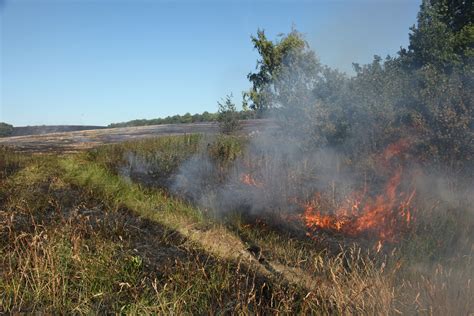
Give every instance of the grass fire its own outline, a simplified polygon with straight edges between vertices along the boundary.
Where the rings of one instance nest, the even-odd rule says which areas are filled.
[[[0,122],[0,314],[317,315],[474,315],[474,81],[472,4],[468,1],[422,0],[414,27],[410,27],[406,45],[385,58],[375,56],[366,64],[354,64],[350,73],[322,63],[329,60],[305,21],[302,33],[293,26],[287,34],[274,35],[276,31],[253,28],[253,14],[260,16],[259,22],[296,13],[313,21],[333,21],[328,17],[315,18],[319,11],[346,7],[348,13],[362,7],[378,21],[387,15],[401,17],[396,8],[412,5],[385,2],[336,5],[321,2],[252,4],[252,12],[242,12],[242,4],[150,3],[104,7],[99,18],[89,12],[100,3],[46,4],[54,9],[0,0],[0,11],[10,29],[6,33],[5,116],[45,117],[63,123],[59,112],[67,103],[81,105],[81,111],[69,116],[86,120],[98,107],[107,120],[123,119],[131,106],[135,115],[148,115],[157,95],[168,112],[203,103],[209,81],[220,88],[245,82],[241,106],[231,94],[217,101],[216,113],[186,114],[116,123],[93,130],[96,125],[16,127]],[[364,21],[329,23],[330,32],[350,32]],[[256,31],[240,52],[239,39],[249,25]],[[36,95],[46,109],[22,109]],[[41,27],[34,28],[30,23],[41,12]],[[327,44],[346,41],[351,36],[333,37]],[[244,21],[235,28],[237,16],[244,16]],[[252,58],[246,76],[245,59]],[[135,5],[143,7],[140,14],[134,14]],[[179,28],[193,22],[191,31]],[[343,54],[360,51],[354,46]],[[77,47],[88,48],[76,56]],[[222,36],[232,28],[233,36]],[[49,45],[37,45],[44,38]],[[94,67],[88,64],[100,56]],[[19,76],[27,70],[28,78]]]
[[[310,231],[323,230],[338,232],[353,237],[369,236],[378,239],[378,248],[384,242],[396,242],[410,227],[415,218],[416,210],[412,204],[417,189],[400,190],[402,177],[409,177],[403,173],[403,167],[395,165],[392,161],[401,155],[406,145],[406,141],[402,141],[388,146],[381,156],[379,164],[385,169],[385,173],[392,173],[382,186],[383,188],[379,194],[371,195],[372,191],[365,182],[362,191],[352,192],[338,205],[333,205],[319,193],[315,193],[314,198],[303,205],[304,209],[303,220]]]

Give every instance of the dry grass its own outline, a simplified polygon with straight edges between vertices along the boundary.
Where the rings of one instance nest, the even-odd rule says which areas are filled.
[[[396,247],[377,254],[366,249],[363,243],[358,245],[329,235],[324,239],[313,239],[265,222],[236,215],[223,222],[216,222],[198,209],[171,196],[161,189],[150,189],[124,179],[113,171],[114,161],[111,153],[125,152],[121,149],[108,148],[69,157],[15,155],[7,151],[2,151],[0,188],[0,312],[93,313],[129,313],[190,314],[218,313],[261,314],[293,313],[308,314],[470,314],[474,313],[472,279],[474,272],[472,261],[472,236],[464,231],[471,227],[470,217],[461,211],[457,217],[442,215],[436,220],[420,220],[420,228]],[[183,138],[124,145],[138,154],[147,153],[155,159],[179,161],[197,149],[197,140]],[[214,147],[217,153],[231,158],[239,147],[232,142],[227,145]],[[454,243],[463,247],[437,260],[432,260]],[[434,253],[435,245],[447,235],[458,236]],[[153,146],[161,146],[161,154],[152,151]],[[179,147],[189,146],[189,151],[181,153]]]

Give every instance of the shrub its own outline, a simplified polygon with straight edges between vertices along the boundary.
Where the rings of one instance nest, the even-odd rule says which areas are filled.
[[[233,134],[239,130],[241,126],[239,119],[239,112],[237,111],[235,103],[233,103],[232,98],[232,94],[227,96],[224,101],[223,99],[222,102],[218,102],[218,119],[219,125],[221,132],[228,135]]]

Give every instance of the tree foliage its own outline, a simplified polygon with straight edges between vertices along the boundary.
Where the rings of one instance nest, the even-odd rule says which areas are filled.
[[[219,102],[218,103],[218,119],[220,131],[225,134],[232,134],[236,132],[241,128],[241,124],[239,118],[239,112],[238,112],[235,104],[232,100],[232,93],[231,95],[227,95],[225,99]]]
[[[149,125],[176,124],[190,123],[209,122],[216,122],[218,119],[218,113],[211,113],[206,111],[201,114],[198,113],[194,114],[187,113],[183,115],[168,116],[164,118],[148,119],[141,119],[133,120],[125,122],[117,123],[112,123],[107,126],[112,128],[119,127],[148,126]],[[240,120],[250,119],[254,118],[254,113],[250,111],[239,111],[238,114]]]
[[[472,1],[452,0],[424,0],[419,11],[417,21],[417,25],[411,28],[410,39],[410,43],[408,49],[401,49],[400,54],[404,64],[412,68],[419,68],[429,65],[433,66],[439,70],[449,72],[454,69],[468,67],[472,69],[472,65],[474,54],[474,14]]]
[[[244,96],[250,100],[251,108],[260,112],[270,108],[285,106],[292,102],[295,95],[301,92],[301,84],[304,83],[307,89],[314,84],[320,65],[314,53],[309,47],[307,43],[299,32],[293,29],[290,33],[285,36],[281,35],[279,40],[273,42],[267,38],[263,30],[258,30],[256,37],[252,37],[252,41],[254,48],[258,51],[260,58],[257,62],[256,73],[248,73],[248,78],[252,84],[252,88]]]
[[[458,170],[471,163],[474,151],[473,92],[473,52],[474,36],[472,2],[453,0],[424,0],[421,6],[416,26],[411,27],[409,45],[407,49],[402,48],[396,57],[382,58],[376,55],[371,63],[366,65],[353,64],[357,75],[350,77],[321,65],[301,34],[294,30],[273,42],[268,39],[263,31],[259,30],[256,37],[252,37],[252,42],[260,55],[255,73],[250,73],[248,77],[253,86],[246,95],[251,102],[251,107],[258,111],[271,109],[281,123],[288,128],[288,134],[298,134],[299,139],[304,139],[304,146],[331,146],[350,156],[365,155],[380,151],[390,143],[402,138],[409,138],[415,143],[414,150],[424,163],[442,163]]]

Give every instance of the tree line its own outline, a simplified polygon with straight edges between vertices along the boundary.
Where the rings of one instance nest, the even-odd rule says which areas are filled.
[[[168,116],[164,118],[146,119],[138,119],[125,122],[108,124],[110,125],[107,126],[113,128],[118,127],[122,127],[145,126],[150,125],[173,124],[187,123],[210,122],[215,122],[219,120],[219,113],[211,113],[206,111],[200,114],[199,113],[193,114],[187,113],[183,115],[178,115]],[[242,120],[254,118],[254,113],[250,111],[239,111],[235,110],[237,116],[239,120]]]
[[[268,38],[262,29],[251,39],[259,55],[256,71],[249,74],[248,78],[252,85],[251,89],[244,93],[244,102],[261,117],[270,112],[281,124],[286,134],[305,139],[304,146],[313,147],[329,146],[345,153],[352,159],[378,151],[397,139],[408,138],[414,143],[414,149],[423,160],[447,164],[460,170],[471,163],[474,152],[473,113],[474,36],[473,9],[471,1],[443,0],[424,0],[421,5],[416,24],[410,28],[408,47],[400,49],[395,56],[375,56],[372,62],[366,65],[353,64],[356,75],[351,77],[321,64],[301,34],[295,29],[273,41]]]

